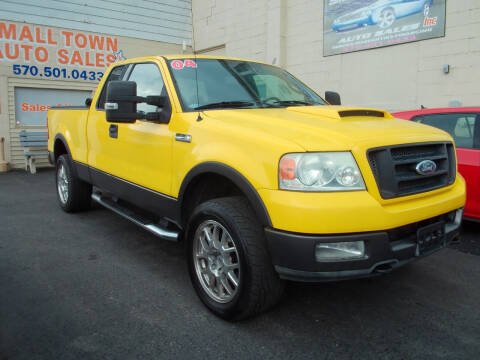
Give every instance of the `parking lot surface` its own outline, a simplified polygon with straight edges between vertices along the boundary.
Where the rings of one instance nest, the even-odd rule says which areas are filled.
[[[43,170],[34,176],[20,171],[0,175],[0,360],[16,359],[340,359],[478,359],[480,352],[480,225],[467,224],[461,243],[385,276],[377,278],[316,285],[289,283],[284,298],[275,309],[256,318],[238,323],[227,323],[210,314],[197,298],[189,281],[183,245],[160,240],[110,211],[95,206],[92,211],[76,214],[65,214],[57,205],[53,170]]]

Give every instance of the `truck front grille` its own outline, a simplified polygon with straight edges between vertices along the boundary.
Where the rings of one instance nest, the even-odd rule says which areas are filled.
[[[382,198],[388,199],[420,193],[429,191],[449,185],[455,181],[456,173],[456,168],[454,148],[452,143],[446,142],[439,143],[430,143],[399,145],[370,149],[367,153],[369,162]],[[424,175],[417,173],[416,167],[422,160],[432,160],[436,165],[436,170],[430,174]]]

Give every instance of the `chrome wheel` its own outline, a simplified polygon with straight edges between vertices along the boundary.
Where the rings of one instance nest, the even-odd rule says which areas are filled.
[[[234,298],[238,291],[240,283],[240,261],[238,252],[230,234],[221,224],[213,220],[208,220],[201,223],[196,230],[193,241],[193,261],[196,274],[202,287],[210,298],[220,303],[228,303]]]
[[[384,9],[379,16],[378,25],[381,28],[387,28],[391,26],[394,23],[395,19],[395,14],[393,10],[391,9]]]
[[[57,171],[57,189],[59,196],[59,198],[62,203],[62,204],[66,204],[68,200],[68,179],[66,173],[65,166],[61,163],[59,163]]]

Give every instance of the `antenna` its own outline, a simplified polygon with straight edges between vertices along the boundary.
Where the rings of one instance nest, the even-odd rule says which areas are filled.
[[[196,49],[195,42],[195,32],[194,28],[193,11],[193,2],[189,2],[191,3],[191,11],[192,31],[192,45],[194,57],[195,65],[194,70],[195,68],[195,80],[196,90],[197,106],[200,106],[199,101],[198,77],[198,66]],[[203,120],[199,111],[198,113],[197,122]]]

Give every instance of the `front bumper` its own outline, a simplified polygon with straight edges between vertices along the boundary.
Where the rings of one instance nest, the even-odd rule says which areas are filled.
[[[277,230],[293,233],[308,234],[338,234],[382,231],[386,229],[392,229],[447,213],[465,206],[465,182],[459,174],[453,185],[428,192],[387,200],[381,199],[374,189],[369,191],[333,192],[317,193],[279,190],[259,189],[258,192],[264,204],[266,204],[273,228]]]
[[[291,233],[266,228],[266,237],[273,263],[280,277],[288,280],[312,282],[334,281],[374,276],[390,272],[394,269],[437,251],[459,237],[462,209],[457,209],[453,217],[453,212],[390,230],[340,235],[311,235]],[[347,242],[352,241],[365,241],[365,257],[357,260],[344,260],[320,262],[315,259],[315,248],[318,243]],[[444,227],[444,234],[438,245],[427,251],[419,254],[418,230],[437,223],[442,223]]]

